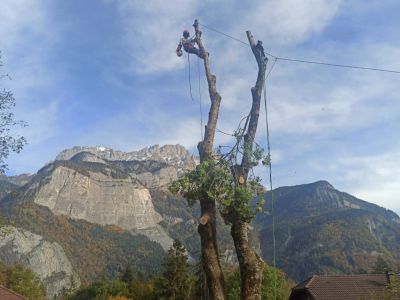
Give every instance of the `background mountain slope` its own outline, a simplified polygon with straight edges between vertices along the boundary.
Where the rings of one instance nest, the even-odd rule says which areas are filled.
[[[195,167],[198,160],[180,145],[154,146],[127,153],[101,147],[76,147],[65,150],[52,162],[43,167],[37,174],[10,178],[0,177],[0,194],[4,195],[0,201],[0,214],[14,226],[28,230],[60,245],[83,283],[89,283],[103,273],[114,276],[130,263],[134,270],[149,274],[158,270],[162,257],[174,238],[178,238],[183,241],[192,258],[198,258],[200,243],[197,231],[199,210],[197,206],[189,207],[184,199],[171,195],[167,188],[170,182]],[[395,213],[337,190],[325,180],[314,183],[274,189],[276,225],[277,264],[293,278],[299,281],[312,274],[361,273],[368,272],[379,256],[384,257],[395,269],[400,262],[400,219]],[[253,243],[268,263],[272,261],[272,232],[271,215],[259,214],[254,224],[251,236]],[[228,227],[219,219],[219,229],[220,251],[228,261],[234,262],[233,247]],[[266,194],[265,210],[270,210],[270,192]]]
[[[296,280],[301,280],[313,274],[331,274],[368,273],[378,256],[382,256],[392,264],[395,270],[400,261],[400,228],[398,215],[389,210],[356,198],[346,193],[338,191],[326,181],[320,181],[314,183],[289,187],[282,187],[274,190],[275,208],[277,264]],[[272,221],[270,216],[258,215],[256,223],[260,231],[260,237],[263,256],[270,262],[272,258]],[[266,206],[266,211],[271,209],[270,202]],[[271,193],[266,194],[267,199],[271,199]]]

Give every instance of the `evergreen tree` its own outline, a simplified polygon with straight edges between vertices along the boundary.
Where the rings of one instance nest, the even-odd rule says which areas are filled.
[[[193,273],[194,277],[193,286],[193,299],[200,300],[205,300],[210,298],[209,296],[209,292],[207,287],[206,276],[203,269],[202,265],[201,256],[199,260],[193,265]]]
[[[372,273],[375,274],[383,274],[387,271],[392,271],[387,262],[380,256],[379,255],[373,267]]]
[[[121,281],[122,281],[129,285],[130,284],[132,283],[134,278],[133,277],[133,273],[129,265],[128,265],[124,271],[121,276]]]
[[[163,270],[161,275],[156,282],[155,291],[156,299],[163,300],[189,300],[190,298],[192,282],[189,272],[189,267],[188,258],[185,252],[185,248],[179,240],[174,240],[173,246],[168,251],[164,259],[162,266]]]

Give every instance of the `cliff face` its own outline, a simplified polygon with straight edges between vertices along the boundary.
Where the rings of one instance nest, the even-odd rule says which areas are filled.
[[[33,271],[42,281],[46,288],[46,293],[49,298],[52,298],[60,292],[63,288],[67,289],[80,287],[80,279],[74,271],[70,262],[67,258],[63,249],[58,243],[45,240],[42,236],[37,235],[25,230],[9,226],[5,226],[0,229],[0,260],[8,264],[21,263]]]
[[[65,215],[74,219],[82,219],[94,223],[105,225],[116,225],[128,230],[135,229],[143,229],[156,226],[162,219],[160,215],[155,211],[149,191],[130,177],[118,179],[101,173],[91,172],[84,174],[80,173],[73,169],[63,166],[58,166],[51,173],[49,177],[44,178],[43,183],[33,199],[35,203],[48,207],[51,211],[57,215]]]
[[[196,161],[182,146],[154,146],[129,153],[98,147],[76,147],[63,151],[56,160],[48,164],[31,177],[28,183],[20,188],[4,180],[4,194],[8,194],[0,202],[0,214],[13,220],[13,224],[60,244],[70,260],[75,270],[85,284],[92,282],[100,273],[105,272],[111,277],[117,276],[122,266],[130,265],[146,274],[157,273],[163,254],[172,244],[172,238],[190,239],[190,243],[197,252],[198,239],[195,226],[188,227],[186,223],[188,219],[193,220],[192,211],[188,208],[185,199],[180,199],[175,202],[180,207],[170,207],[165,198],[167,188],[170,182],[178,178],[180,172],[195,167]],[[182,216],[181,211],[185,217],[175,217],[176,212]],[[52,256],[50,252],[45,252],[44,256]]]
[[[158,242],[166,251],[172,244],[172,239],[160,224],[163,220],[162,216],[155,210],[150,191],[155,190],[166,190],[170,182],[178,178],[179,174],[195,167],[195,160],[186,149],[178,145],[167,145],[160,148],[159,145],[127,153],[101,147],[76,147],[65,150],[58,155],[56,160],[42,168],[29,184],[25,187],[24,198],[37,204],[48,208],[55,214],[103,225],[116,225],[135,234],[143,234],[151,240]]]

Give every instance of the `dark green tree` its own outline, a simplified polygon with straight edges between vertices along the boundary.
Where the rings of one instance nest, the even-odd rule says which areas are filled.
[[[202,266],[201,256],[200,258],[193,266],[192,264],[193,281],[192,298],[198,300],[203,300],[210,299],[210,297],[207,285],[207,279]]]
[[[380,256],[379,255],[373,267],[372,272],[374,274],[383,274],[387,271],[392,271],[392,270],[389,266],[387,262]]]
[[[156,280],[155,289],[155,293],[156,299],[163,300],[189,300],[191,296],[192,280],[189,271],[189,266],[188,259],[185,248],[179,240],[174,240],[173,246],[168,251],[164,259],[162,266],[163,270],[161,276]]]
[[[123,273],[121,275],[121,281],[122,281],[129,285],[130,284],[133,282],[134,276],[133,278],[133,273],[129,265],[125,268],[125,269]]]
[[[15,106],[16,102],[12,92],[0,86],[0,173],[5,173],[3,172],[7,169],[7,165],[4,161],[9,155],[12,151],[13,152],[19,153],[23,147],[26,143],[26,139],[21,136],[17,136],[11,131],[16,127],[22,126],[20,127],[26,126],[25,122],[15,120],[13,111],[12,110]],[[6,74],[0,74],[0,82],[6,78],[11,78]],[[3,65],[1,59],[1,51],[0,54],[0,67],[4,66]]]

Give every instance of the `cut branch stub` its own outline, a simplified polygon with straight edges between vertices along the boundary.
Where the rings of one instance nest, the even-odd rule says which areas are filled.
[[[211,217],[207,214],[204,214],[204,215],[200,217],[199,221],[201,225],[206,225],[208,222],[210,218]]]

